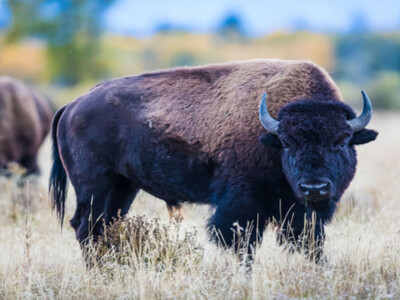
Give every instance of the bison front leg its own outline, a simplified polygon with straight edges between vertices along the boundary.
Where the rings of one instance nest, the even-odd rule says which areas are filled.
[[[266,221],[265,215],[261,213],[252,205],[248,203],[243,204],[235,206],[229,205],[223,205],[219,206],[209,221],[208,228],[211,239],[220,246],[228,248],[233,248],[235,252],[240,258],[252,262],[255,251],[257,242],[261,240]]]
[[[280,245],[284,244],[288,247],[290,251],[304,251],[305,256],[311,260],[317,263],[324,261],[323,256],[323,248],[325,237],[324,224],[324,220],[318,217],[318,214],[314,212],[308,214],[303,212],[303,213],[298,212],[297,214],[293,214],[290,218],[285,219],[282,224],[277,236],[277,240]]]

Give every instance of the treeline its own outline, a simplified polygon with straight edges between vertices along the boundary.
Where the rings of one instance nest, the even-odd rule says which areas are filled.
[[[102,60],[100,40],[103,29],[102,22],[104,13],[115,0],[49,0],[45,1],[39,0],[6,0],[6,4],[12,16],[12,21],[5,34],[3,42],[7,44],[19,43],[24,39],[33,37],[43,42],[45,46],[47,73],[52,82],[65,85],[75,85],[86,79],[104,77],[108,71]]]
[[[361,86],[367,90],[371,98],[374,102],[374,107],[384,109],[400,109],[400,33],[393,33],[389,34],[352,34],[333,37],[335,62],[333,70],[333,76],[337,81],[341,82],[343,92],[347,95],[351,95],[351,98],[357,97],[359,92],[356,87]]]

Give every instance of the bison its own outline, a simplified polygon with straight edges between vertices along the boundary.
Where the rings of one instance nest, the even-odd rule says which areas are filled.
[[[15,162],[23,166],[27,170],[27,174],[36,173],[39,171],[37,160],[38,149],[50,130],[51,122],[53,114],[53,109],[46,99],[24,84],[16,79],[4,76],[0,78],[0,172],[7,174],[7,165],[11,162]]]
[[[238,243],[240,232],[232,232],[233,223],[238,223],[243,227],[252,222],[260,225],[260,235],[264,226],[275,219],[281,225],[279,241],[297,246],[306,234],[305,223],[313,219],[312,241],[322,244],[324,237],[324,225],[331,220],[339,200],[355,174],[356,166],[356,152],[354,146],[370,142],[376,138],[377,132],[365,128],[372,116],[371,103],[364,92],[364,110],[358,118],[352,109],[342,101],[341,93],[331,78],[321,67],[306,61],[257,60],[186,68],[179,68],[102,82],[85,94],[59,110],[55,115],[52,127],[53,151],[54,160],[50,181],[52,200],[62,224],[68,177],[74,187],[77,198],[76,211],[70,222],[75,231],[77,240],[82,243],[90,236],[95,238],[102,234],[103,223],[110,223],[119,213],[123,216],[127,213],[136,194],[141,189],[163,200],[170,206],[178,206],[184,202],[211,205],[214,210],[207,227],[228,246]],[[258,239],[254,230],[249,237],[250,245]]]

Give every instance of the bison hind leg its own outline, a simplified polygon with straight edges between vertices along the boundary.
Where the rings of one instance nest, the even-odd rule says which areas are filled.
[[[132,203],[139,189],[137,186],[123,176],[106,174],[102,174],[102,176],[95,176],[89,181],[80,179],[79,183],[74,185],[77,196],[77,204],[75,213],[70,222],[75,231],[76,237],[80,244],[82,249],[82,254],[89,268],[98,259],[92,246],[97,243],[101,238],[107,225],[119,218],[123,217],[127,214]]]
[[[118,176],[115,180],[107,202],[106,214],[105,218],[108,224],[119,217],[124,217],[129,211],[130,207],[136,196],[139,190],[139,188],[135,185],[128,179],[122,176]]]
[[[78,186],[74,186],[77,194],[77,204],[76,211],[73,217],[70,221],[72,227],[75,229],[77,240],[81,243],[92,237],[96,240],[102,234],[104,223],[107,225],[115,219],[125,216],[128,212],[131,205],[139,189],[127,179],[121,176],[112,176],[108,174],[96,177],[98,180],[93,179],[89,182],[85,182],[81,179]],[[73,184],[76,181],[72,180]]]

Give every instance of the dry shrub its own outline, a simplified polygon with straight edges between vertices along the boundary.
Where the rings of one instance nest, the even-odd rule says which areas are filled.
[[[181,267],[188,263],[193,263],[200,262],[203,256],[204,249],[197,243],[197,232],[194,228],[187,230],[182,228],[182,218],[176,217],[168,223],[161,223],[158,218],[148,219],[144,216],[132,216],[134,217],[117,218],[112,224],[105,228],[104,233],[97,244],[95,252],[97,257],[100,258],[101,265],[112,263],[113,264],[128,265],[133,267],[150,265],[159,268],[174,267]]]

